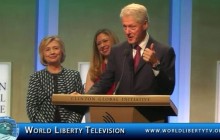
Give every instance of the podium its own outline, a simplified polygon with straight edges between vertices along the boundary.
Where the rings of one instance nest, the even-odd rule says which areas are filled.
[[[177,116],[178,112],[176,107],[170,99],[170,95],[80,95],[60,94],[53,94],[52,99],[52,103],[55,105],[66,105],[83,106],[87,106],[89,115],[87,121],[92,122],[104,122],[108,123],[127,122],[165,122],[165,118],[168,116]]]

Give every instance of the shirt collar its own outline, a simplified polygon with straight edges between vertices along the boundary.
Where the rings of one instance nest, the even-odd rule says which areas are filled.
[[[147,33],[144,39],[139,45],[141,48],[141,49],[145,49],[146,46],[149,40],[149,34]]]

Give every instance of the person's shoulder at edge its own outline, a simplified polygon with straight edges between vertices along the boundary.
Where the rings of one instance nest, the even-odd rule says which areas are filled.
[[[125,49],[123,48],[126,48],[131,45],[126,41],[125,41],[118,43],[114,45],[113,44],[112,51],[120,51]]]
[[[129,45],[130,44],[126,41],[121,41],[123,42],[120,42],[116,44],[113,45],[112,49],[115,48],[116,48]]]
[[[79,71],[73,69],[67,68],[63,68],[64,72],[76,74],[79,74]]]
[[[169,49],[173,47],[169,45],[158,41],[156,40],[151,36],[150,37],[151,42],[155,44],[155,46],[160,46],[161,48],[168,49]]]
[[[29,77],[37,77],[43,73],[45,73],[46,69],[41,69],[43,70],[36,71],[30,74]]]

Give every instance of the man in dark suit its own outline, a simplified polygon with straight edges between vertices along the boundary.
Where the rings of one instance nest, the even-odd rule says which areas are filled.
[[[149,35],[147,31],[149,26],[149,22],[147,10],[143,5],[137,4],[129,4],[121,10],[120,16],[127,41],[121,43],[112,48],[108,61],[107,68],[105,72],[101,77],[100,81],[93,86],[88,92],[90,94],[105,94],[114,82],[118,84],[116,84],[115,94],[130,95],[171,95],[174,89],[175,81],[175,53],[172,47],[169,47],[160,43],[155,40]],[[152,109],[152,111],[156,113],[161,110]]]
[[[113,47],[109,58],[106,72],[102,75],[101,80],[90,89],[88,93],[104,94],[109,89],[113,82],[118,83],[118,86],[116,90],[116,94],[121,94],[144,95],[148,94],[153,95],[171,95],[173,91],[175,83],[175,54],[173,48],[161,44],[152,38],[147,32],[149,25],[147,10],[143,5],[135,4],[129,4],[122,9],[120,15],[123,27],[127,40]],[[134,62],[133,60],[137,52],[135,48],[137,45],[141,47],[140,54],[142,54],[137,67],[135,70]]]

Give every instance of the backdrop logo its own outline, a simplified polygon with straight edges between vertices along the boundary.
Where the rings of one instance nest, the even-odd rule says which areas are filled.
[[[7,93],[6,88],[6,82],[0,82],[0,114],[5,114],[6,112],[6,100],[7,96],[6,91]]]
[[[3,90],[5,91],[6,89],[6,82],[2,82],[2,84],[0,81],[0,91]]]
[[[115,121],[113,117],[111,116],[112,115],[107,112],[105,112],[106,114],[102,116],[104,121],[104,122],[109,123],[115,123]]]
[[[10,106],[11,102],[10,104],[11,86],[11,63],[9,62],[0,62],[0,116],[10,116]]]
[[[15,121],[16,120],[11,119],[13,118],[7,117],[0,117],[0,140],[16,140],[19,134],[19,129]]]

